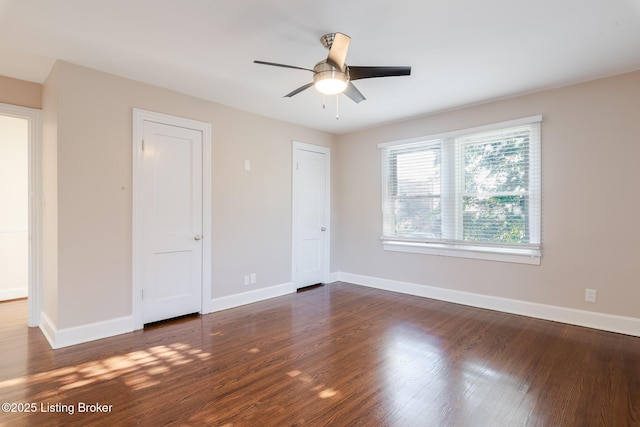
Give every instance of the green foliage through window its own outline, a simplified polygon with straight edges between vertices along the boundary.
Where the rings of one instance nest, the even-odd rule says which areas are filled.
[[[383,204],[383,237],[429,242],[467,242],[471,244],[512,245],[538,245],[540,240],[540,203],[539,120],[528,123],[477,133],[466,134],[459,132],[454,136],[404,144],[393,144],[383,148],[384,179]]]

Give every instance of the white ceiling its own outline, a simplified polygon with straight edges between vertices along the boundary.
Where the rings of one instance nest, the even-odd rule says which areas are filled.
[[[640,69],[640,0],[320,0],[0,0],[0,75],[43,83],[55,58],[167,88],[248,111],[334,133],[343,133],[388,122],[504,97]],[[290,99],[282,96],[312,79],[311,72],[252,64],[255,59],[310,68],[328,54],[318,40],[322,34],[339,31],[352,37],[347,63],[351,65],[412,65],[412,76],[359,80],[354,83],[368,99],[358,105],[340,95],[340,120],[335,120],[335,96],[327,99],[327,110],[322,110],[322,97],[313,87]]]

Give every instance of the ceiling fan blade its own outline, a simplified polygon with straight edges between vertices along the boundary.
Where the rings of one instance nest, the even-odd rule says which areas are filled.
[[[339,69],[339,70],[343,70],[350,42],[350,37],[344,34],[340,33],[335,33],[334,39],[331,46],[327,59],[327,63],[333,65]]]
[[[257,64],[267,65],[279,67],[304,70],[314,72],[314,70],[306,68],[289,65],[276,63],[254,60],[253,62]]]
[[[312,82],[298,88],[291,92],[285,95],[284,97],[291,97],[305,90],[314,85],[314,82]]]
[[[353,83],[349,82],[347,88],[343,93],[355,102],[358,103],[366,99],[362,93],[357,89]]]
[[[411,66],[348,66],[349,72],[350,80],[355,80],[369,78],[400,76],[407,76],[411,74]]]

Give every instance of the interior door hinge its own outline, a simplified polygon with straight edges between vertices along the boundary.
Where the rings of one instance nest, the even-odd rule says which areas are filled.
[[[141,299],[144,299],[144,289],[141,289]]]
[[[299,163],[296,163],[296,170],[299,170]]]
[[[145,144],[144,143],[144,138],[142,141],[142,150],[144,153],[144,148]]]

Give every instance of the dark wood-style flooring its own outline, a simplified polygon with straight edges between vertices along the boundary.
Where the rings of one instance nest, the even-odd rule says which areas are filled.
[[[640,338],[462,306],[341,283],[203,316],[179,319],[128,334],[52,351],[38,328],[26,328],[26,301],[0,303],[0,402],[36,403],[37,413],[0,413],[0,425],[12,426],[78,425],[282,426],[640,426]],[[112,405],[109,413],[78,412],[95,404]]]

